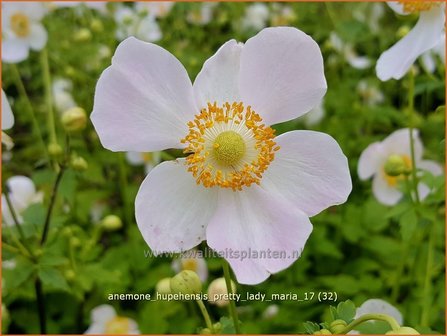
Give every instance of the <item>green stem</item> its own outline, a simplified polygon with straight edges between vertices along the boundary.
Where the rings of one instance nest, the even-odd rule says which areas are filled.
[[[122,201],[124,208],[124,216],[126,224],[129,224],[133,222],[131,207],[129,203],[127,192],[128,188],[127,176],[127,172],[126,165],[123,153],[119,153],[119,169],[120,189]]]
[[[233,322],[236,334],[240,334],[241,332],[240,333],[239,321],[234,300],[229,299],[229,308]],[[224,260],[223,261],[223,269],[225,281],[227,289],[228,296],[232,298],[232,291],[231,278],[230,271],[228,263]]]
[[[27,109],[33,124],[33,128],[36,136],[38,140],[42,147],[44,153],[47,158],[49,158],[47,148],[38,122],[31,103],[20,75],[20,73],[16,65],[12,64],[11,66],[16,86],[18,90],[20,95],[25,102]]]
[[[413,188],[416,205],[420,205],[420,199],[418,190],[417,167],[416,167],[414,139],[413,135],[414,133],[414,119],[415,115],[414,106],[414,95],[415,97],[414,88],[415,84],[414,73],[413,69],[410,69],[409,76],[408,101],[409,124],[410,140],[411,164],[411,171]]]
[[[47,49],[45,47],[41,52],[41,64],[43,73],[43,77],[45,90],[45,96],[47,108],[47,113],[48,111],[47,118],[48,127],[50,138],[50,143],[56,143],[57,139],[55,123],[55,119],[53,107],[52,98],[51,78],[49,66]]]
[[[435,225],[432,222],[432,227],[429,236],[429,240],[427,250],[427,258],[425,274],[423,293],[424,300],[423,305],[421,316],[421,320],[420,324],[424,327],[429,326],[430,309],[431,301],[431,291],[432,283],[431,285],[432,278],[433,248],[435,235],[434,232]]]
[[[388,323],[391,327],[393,331],[397,331],[400,327],[400,326],[394,318],[390,316],[383,314],[365,314],[360,317],[352,322],[348,325],[343,330],[338,333],[341,334],[345,334],[347,333],[357,326],[364,322],[371,320],[375,320],[384,321]]]
[[[196,301],[203,316],[207,327],[211,332],[213,334],[214,334],[214,330],[212,322],[208,312],[202,300],[198,300]]]
[[[44,224],[44,227],[40,243],[41,246],[43,246],[47,238],[49,228],[51,219],[52,212],[54,207],[57,194],[59,185],[65,171],[66,167],[65,165],[62,165],[58,173],[54,184],[53,187],[50,199],[50,203],[47,212]]]
[[[10,192],[9,188],[7,184],[5,184],[5,187],[6,191],[4,194],[6,202],[12,218],[15,226],[17,229],[22,240],[25,241],[25,237],[14,208],[10,199],[10,195],[9,197]]]
[[[39,317],[40,333],[42,334],[46,334],[46,322],[45,305],[43,293],[42,286],[40,279],[37,277],[35,281],[35,288],[37,305]]]

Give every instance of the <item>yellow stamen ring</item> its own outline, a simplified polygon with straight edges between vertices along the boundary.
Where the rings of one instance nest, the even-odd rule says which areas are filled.
[[[405,13],[419,13],[419,12],[431,10],[434,6],[439,6],[441,2],[437,3],[432,0],[433,1],[413,0],[399,0],[401,1],[397,1],[403,5],[403,9]]]
[[[185,160],[189,170],[196,179],[197,183],[207,187],[212,187],[216,186],[233,189],[233,191],[240,190],[245,186],[249,186],[254,183],[259,184],[263,174],[274,158],[275,152],[281,148],[274,143],[275,131],[271,128],[262,123],[262,119],[249,105],[245,108],[242,102],[235,102],[231,103],[226,102],[220,107],[215,104],[208,103],[207,108],[203,108],[193,121],[188,122],[189,133],[180,141],[186,145],[184,152],[190,154]]]
[[[11,28],[15,35],[19,37],[25,37],[29,36],[30,32],[30,25],[29,18],[25,15],[19,12],[14,14],[10,16],[10,22]]]

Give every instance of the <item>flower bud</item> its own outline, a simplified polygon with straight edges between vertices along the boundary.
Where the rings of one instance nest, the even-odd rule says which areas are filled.
[[[195,272],[188,270],[183,270],[172,278],[171,277],[170,284],[171,290],[173,293],[190,294],[198,294],[201,292],[202,286],[201,282],[198,276]]]
[[[341,334],[341,332],[345,329],[347,325],[346,321],[339,319],[338,319],[331,322],[330,327],[331,332],[334,334]]]
[[[387,175],[390,176],[398,176],[402,174],[406,174],[408,171],[406,164],[406,163],[403,157],[399,155],[393,155],[389,156],[384,166],[384,170]]]
[[[211,304],[214,304],[220,307],[226,306],[229,302],[227,297],[226,297],[228,293],[225,278],[221,277],[221,278],[216,279],[211,282],[208,288],[208,299]],[[235,283],[231,280],[231,293],[236,293],[236,287]]]
[[[75,132],[83,130],[86,126],[87,122],[87,116],[85,110],[79,107],[73,107],[64,112],[61,119],[62,124],[64,128],[67,132]]]
[[[90,27],[92,31],[98,33],[103,31],[103,27],[104,28],[102,23],[101,20],[97,19],[93,19],[91,22]]]
[[[386,332],[386,335],[413,335],[420,334],[418,331],[410,327],[402,326],[397,330],[393,330]]]
[[[202,330],[201,328],[200,334],[205,335],[210,335],[212,334],[210,329],[208,328],[203,328]]]
[[[90,30],[86,28],[82,28],[80,29],[74,33],[73,38],[74,41],[79,42],[86,42],[91,40],[92,36],[92,34]]]
[[[50,156],[51,157],[56,158],[62,155],[63,153],[63,148],[57,143],[50,143],[48,146],[48,152]]]
[[[67,270],[64,273],[65,278],[69,281],[74,280],[76,275],[76,273],[71,269]]]
[[[156,291],[161,294],[170,294],[171,292],[170,282],[171,278],[167,277],[162,279],[156,284]]]
[[[313,333],[315,335],[326,335],[324,334],[328,335],[333,334],[327,329],[322,329]]]
[[[77,247],[81,245],[81,242],[79,238],[75,237],[71,237],[69,241],[70,245],[73,247]]]
[[[83,158],[78,156],[71,158],[71,166],[74,170],[79,171],[84,171],[88,169],[88,165],[87,161]]]
[[[222,329],[222,324],[219,322],[217,322],[213,324],[213,329],[215,334],[220,334]]]
[[[122,226],[122,222],[121,218],[115,215],[109,215],[105,217],[104,217],[101,223],[101,226],[107,231],[114,231],[119,230]]]
[[[409,33],[410,29],[410,27],[406,25],[402,26],[397,30],[397,31],[396,35],[398,39],[400,39],[407,35]]]

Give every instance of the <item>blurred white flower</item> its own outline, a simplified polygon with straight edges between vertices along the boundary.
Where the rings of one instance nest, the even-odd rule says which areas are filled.
[[[271,26],[287,26],[291,24],[296,18],[297,17],[294,11],[290,6],[282,4],[277,3],[273,3],[270,18]]]
[[[191,249],[181,254],[179,258],[173,260],[172,265],[173,270],[177,273],[181,272],[183,270],[189,270],[195,272],[199,277],[202,283],[206,281],[208,277],[208,268],[205,260],[199,250]]]
[[[263,3],[255,3],[249,5],[246,9],[245,14],[242,20],[242,26],[244,29],[257,31],[262,29],[266,27],[268,22],[269,14],[269,9],[267,5]]]
[[[175,2],[171,1],[147,1],[143,2],[136,2],[135,6],[136,6],[137,11],[141,12],[145,12],[150,15],[157,18],[162,18],[167,16],[175,4]]]
[[[319,104],[306,114],[304,115],[300,118],[303,122],[308,128],[315,125],[319,124],[325,115],[324,102],[324,100],[321,100]]]
[[[279,306],[276,304],[272,304],[268,306],[267,307],[262,314],[262,317],[265,319],[271,319],[273,318],[278,314],[279,310]]]
[[[162,33],[153,15],[140,13],[135,9],[121,4],[115,12],[115,19],[117,26],[116,36],[119,41],[121,41],[130,36],[133,36],[144,41],[151,42],[157,41],[161,39]]]
[[[359,56],[350,43],[345,43],[335,32],[331,32],[329,40],[333,49],[343,56],[346,62],[356,69],[365,69],[371,66],[371,61],[368,57],[364,56]]]
[[[19,223],[23,223],[23,219],[21,215],[31,204],[43,202],[43,192],[37,192],[34,184],[32,180],[25,176],[13,176],[6,181],[6,184],[9,190],[9,198],[13,209]],[[4,220],[3,223],[7,226],[11,226],[15,224],[4,194],[2,194],[2,215]]]
[[[72,83],[69,79],[61,78],[57,78],[53,80],[52,87],[52,93],[54,105],[56,109],[60,114],[71,108],[77,106],[73,98],[71,93],[72,89]]]
[[[353,17],[359,21],[367,24],[372,33],[376,33],[380,31],[380,27],[379,22],[383,16],[385,12],[384,5],[379,2],[370,2],[365,5],[369,6],[365,9],[364,7],[354,7],[356,8],[353,13]]]
[[[420,59],[425,70],[431,73],[433,73],[436,69],[437,62],[436,58],[440,58],[445,67],[445,50],[446,46],[445,33],[440,37],[438,44],[433,48],[423,53]]]
[[[103,304],[95,308],[91,311],[91,323],[90,327],[86,330],[84,334],[102,334],[106,335],[115,334],[140,334],[137,323],[132,319],[126,317],[118,316],[114,308],[110,305]]]
[[[126,158],[129,164],[136,166],[140,165],[144,165],[146,174],[148,174],[157,164],[161,162],[161,153],[159,152],[149,152],[145,153],[137,152],[126,152]]]
[[[202,2],[199,8],[195,8],[191,10],[188,12],[186,20],[190,23],[200,25],[205,25],[212,21],[214,8],[219,4],[215,2],[204,2],[203,4]]]
[[[383,102],[385,97],[384,96],[384,95],[377,87],[370,84],[365,80],[360,80],[356,88],[358,93],[362,99],[363,103],[368,106],[374,106],[379,104]]]
[[[358,165],[358,175],[362,181],[373,177],[373,193],[377,200],[383,204],[391,206],[397,204],[403,195],[399,188],[399,181],[403,180],[404,176],[400,174],[393,176],[386,172],[385,165],[389,162],[390,158],[395,158],[400,159],[405,169],[412,169],[411,164],[410,134],[408,129],[401,129],[394,132],[382,141],[370,144],[361,154]],[[430,172],[434,175],[441,175],[443,171],[440,165],[434,161],[422,160],[423,150],[423,145],[418,134],[418,130],[414,130],[413,134],[415,161],[417,169]],[[421,181],[418,186],[418,192],[421,199],[426,198],[430,192],[429,187]]]
[[[6,130],[11,128],[14,124],[14,116],[6,95],[2,88],[2,96],[1,94],[2,103],[1,116],[2,130]]]
[[[420,55],[436,46],[443,35],[445,30],[445,4],[440,1],[394,1],[387,4],[397,13],[401,15],[406,15],[414,13],[420,13],[419,18],[416,24],[408,34],[386,51],[382,53],[377,62],[376,71],[378,78],[383,81],[393,78],[398,80],[406,74],[411,66]]]
[[[26,60],[29,55],[29,49],[37,51],[42,49],[45,45],[47,41],[47,32],[40,21],[46,13],[46,8],[42,3],[36,2],[20,2],[12,1],[10,2],[2,2],[2,61],[9,63],[17,63]]]

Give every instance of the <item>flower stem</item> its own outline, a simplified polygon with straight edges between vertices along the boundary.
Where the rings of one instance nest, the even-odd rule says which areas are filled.
[[[124,216],[126,224],[128,225],[133,221],[132,214],[131,205],[129,204],[129,200],[127,192],[128,192],[128,188],[127,173],[126,165],[123,153],[119,153],[119,179],[121,196],[124,209]]]
[[[47,115],[48,128],[50,139],[50,143],[56,143],[57,139],[55,123],[55,118],[54,114],[52,101],[51,82],[51,78],[49,66],[47,48],[43,48],[41,54],[41,64],[43,73],[43,77],[45,90],[45,96],[48,114]]]
[[[35,281],[35,289],[37,302],[37,306],[39,315],[40,334],[46,334],[46,322],[45,305],[43,293],[42,286],[40,279],[37,277]]]
[[[61,166],[56,178],[52,191],[50,199],[50,203],[47,212],[44,224],[44,227],[40,243],[41,246],[43,246],[47,238],[49,228],[51,219],[52,211],[54,207],[57,194],[59,185],[60,183],[66,168],[65,164]]]
[[[399,330],[400,326],[394,318],[390,316],[383,314],[365,314],[355,320],[345,327],[345,329],[338,333],[341,334],[345,334],[347,333],[360,324],[367,321],[372,320],[386,321],[391,327],[393,331]]]
[[[212,325],[211,319],[207,310],[202,300],[198,300],[196,301],[203,316],[207,327],[211,332],[213,335],[214,331],[213,324]]]
[[[426,264],[424,284],[423,293],[424,300],[423,305],[421,316],[421,320],[420,325],[424,327],[429,325],[431,299],[430,294],[431,296],[432,278],[433,249],[435,235],[434,232],[435,225],[436,224],[432,223],[432,227],[430,228],[429,239],[427,250],[427,259]]]
[[[4,194],[5,199],[12,218],[15,226],[17,229],[22,240],[25,241],[25,237],[22,229],[18,220],[17,215],[10,199],[10,195],[9,197],[10,192],[9,188],[7,184],[5,184],[5,187],[6,191]]]
[[[47,148],[38,122],[31,103],[20,75],[20,73],[16,65],[12,64],[11,66],[16,86],[18,90],[20,95],[25,102],[29,115],[32,121],[33,129],[38,140],[42,147],[44,153],[47,158],[49,158]]]
[[[229,299],[229,308],[233,322],[236,334],[240,334],[241,332],[240,333],[239,321],[234,300]],[[232,291],[231,281],[231,277],[228,263],[224,260],[223,261],[223,269],[226,286],[229,297],[231,297]]]
[[[418,189],[417,169],[416,164],[415,155],[414,136],[413,138],[414,130],[414,120],[415,116],[414,107],[414,97],[415,95],[414,90],[415,82],[414,73],[413,69],[410,69],[409,76],[408,101],[409,126],[410,138],[411,165],[411,171],[413,186],[415,200],[417,207],[420,203],[420,199]]]

